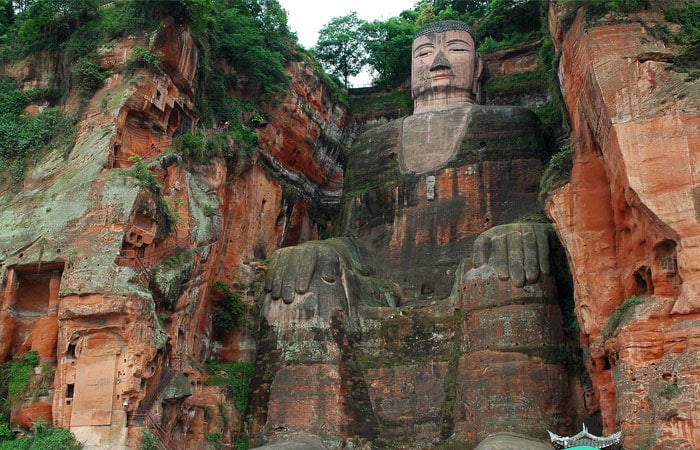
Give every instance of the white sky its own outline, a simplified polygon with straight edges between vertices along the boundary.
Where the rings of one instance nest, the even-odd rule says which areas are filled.
[[[289,29],[296,33],[300,44],[307,49],[314,47],[317,41],[319,30],[333,18],[346,15],[353,11],[357,13],[358,17],[366,21],[383,20],[396,16],[404,10],[412,9],[417,0],[278,0],[279,4],[287,11]],[[350,80],[353,86],[363,86],[369,84],[369,74],[361,74]]]

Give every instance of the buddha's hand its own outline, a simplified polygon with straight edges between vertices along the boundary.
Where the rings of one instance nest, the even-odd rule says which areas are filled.
[[[348,304],[342,280],[343,266],[342,258],[333,246],[321,241],[312,241],[295,246],[277,250],[271,258],[265,283],[266,294],[263,299],[263,312],[269,321],[293,322],[306,321],[318,316],[327,321],[336,312],[348,312]]]
[[[491,228],[480,235],[476,240],[474,246],[473,267],[478,268],[484,265],[490,265],[495,271],[499,279],[503,281],[510,280],[514,286],[519,287],[536,282],[541,276],[550,274],[550,237],[552,232],[547,225],[538,223],[512,223]]]

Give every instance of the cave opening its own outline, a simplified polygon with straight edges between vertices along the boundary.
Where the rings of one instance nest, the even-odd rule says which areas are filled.
[[[55,363],[57,356],[59,288],[64,266],[63,262],[35,264],[13,268],[14,276],[10,276],[11,284],[9,291],[12,296],[10,303],[13,307],[14,315],[12,341],[9,351],[11,356],[23,354],[30,350],[36,350],[42,361],[51,361]]]

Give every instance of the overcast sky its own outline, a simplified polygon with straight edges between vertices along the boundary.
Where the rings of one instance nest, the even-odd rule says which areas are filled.
[[[378,19],[383,20],[396,16],[401,12],[412,8],[417,0],[278,0],[279,4],[287,11],[289,29],[296,33],[300,44],[307,49],[315,46],[318,36],[318,31],[333,18],[346,15],[353,11],[357,13],[360,18],[367,21],[372,21]],[[351,79],[351,85],[358,86],[369,84],[369,78],[367,74],[361,75],[355,79]]]

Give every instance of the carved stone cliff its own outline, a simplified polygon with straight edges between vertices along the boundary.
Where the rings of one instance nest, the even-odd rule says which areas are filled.
[[[600,411],[605,433],[622,430],[626,449],[652,444],[654,448],[696,448],[700,440],[698,393],[700,370],[699,332],[700,290],[697,159],[700,148],[700,92],[697,81],[687,80],[687,74],[675,72],[670,62],[677,49],[670,48],[646,31],[661,17],[641,16],[634,22],[587,27],[581,13],[566,33],[553,27],[556,45],[562,47],[559,75],[572,126],[573,169],[569,182],[551,191],[545,206],[567,251],[575,288],[576,313],[594,392],[589,404]],[[618,327],[614,321],[620,313],[624,313]]]
[[[0,221],[0,362],[34,349],[41,360],[32,382],[51,375],[48,392],[23,398],[12,414],[13,425],[28,428],[41,417],[70,430],[91,449],[138,449],[145,428],[171,448],[204,449],[213,435],[231,449],[246,431],[245,409],[225,381],[234,375],[207,361],[257,363],[248,431],[257,441],[296,430],[337,438],[313,445],[382,445],[393,448],[433,448],[439,442],[474,445],[496,431],[514,431],[542,439],[547,429],[572,435],[585,415],[599,416],[605,433],[623,430],[625,447],[694,448],[700,440],[700,349],[700,239],[697,164],[700,135],[698,84],[669,68],[672,52],[637,22],[587,27],[580,15],[568,31],[559,30],[552,16],[552,31],[561,54],[559,77],[571,120],[574,167],[570,181],[550,191],[545,205],[569,259],[584,356],[592,386],[581,386],[578,375],[565,370],[561,307],[552,297],[569,295],[549,277],[527,292],[472,271],[470,260],[459,266],[480,231],[533,213],[541,161],[518,156],[507,137],[508,121],[488,121],[489,106],[474,119],[503,125],[499,136],[481,135],[478,126],[460,150],[462,170],[450,166],[431,175],[436,197],[458,202],[461,209],[431,206],[427,176],[388,171],[397,160],[377,133],[397,125],[384,124],[353,143],[358,151],[384,148],[354,163],[356,180],[345,186],[342,150],[350,145],[346,110],[304,61],[288,64],[291,86],[262,105],[263,118],[255,128],[261,143],[250,155],[229,135],[222,138],[230,159],[218,155],[205,162],[166,151],[178,136],[197,129],[218,137],[222,129],[203,130],[195,109],[199,52],[186,29],[166,22],[151,49],[163,52],[162,73],[121,71],[135,46],[149,47],[145,41],[130,38],[101,49],[101,67],[115,72],[84,108],[73,148],[49,150],[29,171],[18,192],[4,192]],[[268,259],[277,248],[314,240],[334,227],[348,229],[371,222],[377,226],[374,244],[383,246],[386,255],[364,247],[376,273],[394,263],[394,276],[405,275],[396,307],[361,307],[357,317],[337,326],[287,330],[257,329],[257,311],[244,312],[251,325],[222,330],[217,323],[233,293],[246,305],[256,305]],[[33,65],[4,68],[27,87],[50,84],[56,61],[45,53]],[[333,223],[343,195],[365,209],[342,224]],[[532,63],[532,49],[515,61],[499,60],[491,73],[514,71]],[[606,326],[627,298],[644,298],[627,309],[618,327]],[[407,247],[429,257],[397,259],[393,253]],[[392,189],[375,189],[376,181],[387,174],[397,177]],[[436,246],[451,239],[461,241],[452,254],[441,254]],[[483,194],[489,201],[476,206],[462,199]],[[498,109],[507,118],[524,110]],[[506,162],[497,157],[503,148],[512,153]],[[302,361],[293,359],[303,350],[313,355]],[[300,403],[313,415],[298,414]],[[534,153],[540,143],[525,143]],[[429,283],[415,281],[433,273]],[[453,290],[455,271],[462,276]]]
[[[212,320],[224,296],[213,288],[215,281],[237,288],[244,304],[254,304],[255,285],[265,264],[259,262],[280,246],[318,237],[318,225],[327,226],[322,212],[336,208],[342,187],[342,169],[337,159],[344,140],[345,110],[335,102],[314,72],[302,63],[291,63],[289,93],[269,102],[263,112],[268,119],[259,124],[260,149],[248,157],[231,137],[224,136],[224,144],[234,156],[228,164],[220,155],[203,164],[167,151],[176,137],[196,129],[198,120],[193,105],[198,73],[198,50],[186,29],[167,21],[156,36],[153,51],[162,51],[162,73],[139,70],[132,74],[122,70],[135,46],[149,47],[137,39],[123,40],[101,50],[101,69],[115,71],[84,108],[75,144],[65,156],[56,148],[30,170],[17,193],[6,193],[0,219],[0,256],[3,291],[0,314],[0,359],[4,361],[35,349],[45,370],[56,370],[49,396],[26,400],[12,415],[14,424],[29,427],[41,417],[71,431],[89,448],[138,448],[142,428],[152,429],[165,445],[206,449],[205,433],[218,433],[223,443],[235,443],[242,430],[241,410],[237,410],[224,384],[206,381],[214,375],[202,365],[209,358],[225,361],[252,361],[256,351],[248,328],[238,327],[231,334],[218,333]],[[26,86],[46,84],[51,77],[10,67]],[[141,178],[128,175],[140,170]]]

